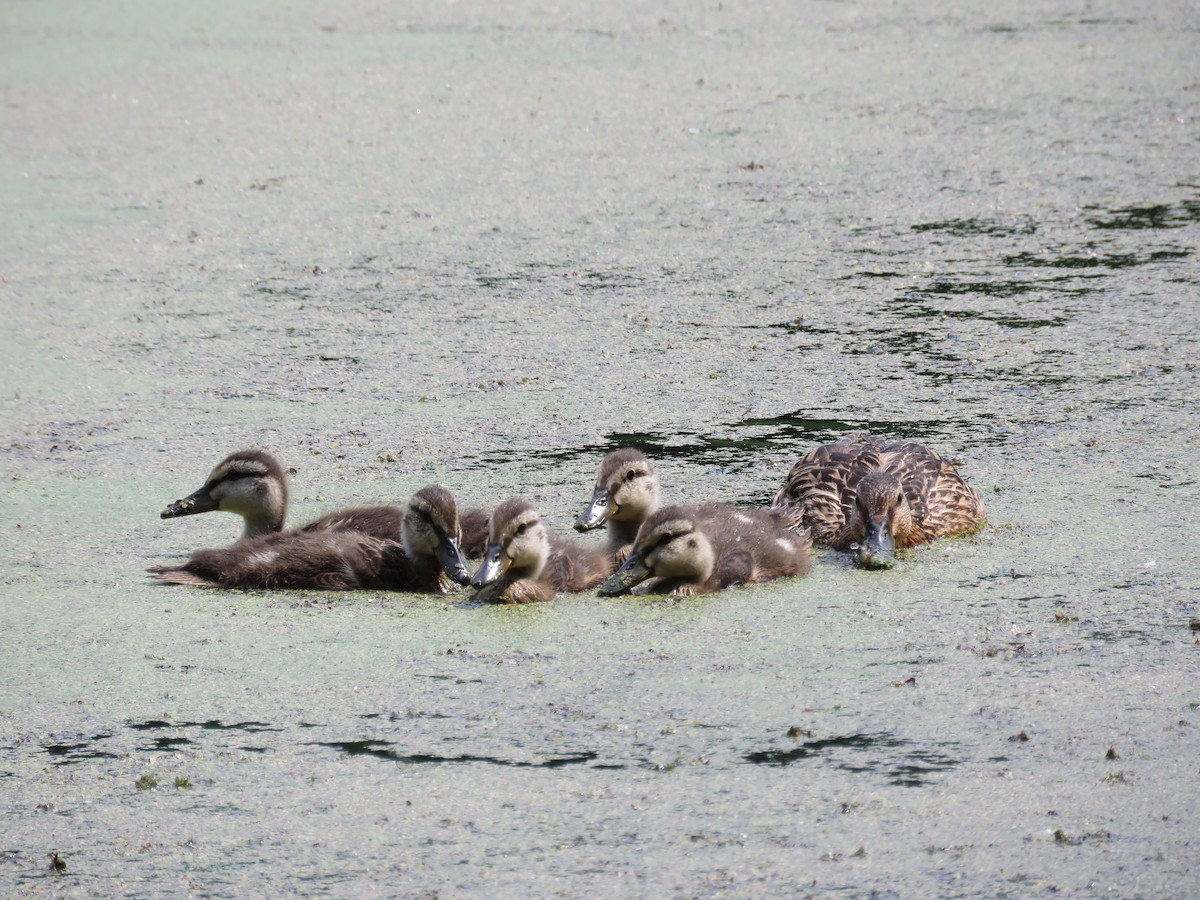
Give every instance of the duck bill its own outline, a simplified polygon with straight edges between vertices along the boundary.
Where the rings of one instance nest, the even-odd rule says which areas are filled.
[[[652,576],[652,572],[645,564],[641,554],[636,552],[626,559],[624,564],[596,590],[602,596],[616,596],[630,592],[636,586]]]
[[[470,583],[474,588],[480,588],[495,582],[505,573],[511,564],[511,559],[504,555],[500,544],[489,544],[486,549],[483,560]]]
[[[212,511],[218,509],[218,503],[210,494],[206,485],[185,498],[173,502],[160,514],[160,518],[165,519],[187,516]]]
[[[459,539],[447,536],[443,540],[440,551],[440,562],[446,575],[460,586],[467,586],[472,580],[467,562],[462,552]]]
[[[579,532],[585,532],[597,528],[605,523],[608,513],[608,491],[603,488],[596,488],[590,504],[578,518],[574,526],[575,530]]]
[[[894,542],[887,519],[877,520],[872,518],[867,520],[866,533],[859,551],[859,564],[866,568],[875,569],[884,569],[891,568],[895,562],[895,549]]]

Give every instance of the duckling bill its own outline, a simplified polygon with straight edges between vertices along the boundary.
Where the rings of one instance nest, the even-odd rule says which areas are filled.
[[[810,568],[811,537],[807,529],[795,531],[789,527],[787,515],[767,510],[741,510],[714,504],[695,507],[668,506],[657,511],[644,522],[628,560],[597,590],[601,595],[614,596],[627,593],[650,578],[657,579],[649,590],[654,593],[669,593],[680,596],[711,593],[735,585],[752,584],[806,573]]]

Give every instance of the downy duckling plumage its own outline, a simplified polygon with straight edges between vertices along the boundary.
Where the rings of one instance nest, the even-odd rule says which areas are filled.
[[[433,484],[418,491],[404,508],[397,540],[384,539],[363,532],[336,528],[271,533],[241,541],[228,548],[197,551],[187,562],[176,566],[151,567],[148,571],[161,583],[226,588],[350,590],[363,589],[445,592],[455,584],[466,585],[471,579],[460,545],[461,535],[454,498],[447,489]]]
[[[577,520],[574,527],[577,531],[584,532],[607,524],[606,549],[616,566],[621,565],[629,555],[640,527],[647,517],[657,510],[660,500],[660,489],[658,479],[650,462],[642,452],[632,448],[624,448],[609,452],[601,462],[591,502]]]
[[[487,602],[524,603],[551,600],[556,593],[585,591],[599,584],[613,569],[604,553],[548,533],[535,507],[524,498],[513,498],[497,506],[491,516],[488,543],[484,558],[471,583],[477,589],[476,598]]]
[[[716,503],[690,507],[670,506],[658,510],[644,522],[628,560],[600,588],[601,595],[619,595],[654,577],[648,592],[684,596],[711,593],[730,586],[752,584],[804,574],[810,570],[811,535],[808,529],[792,529],[793,520],[787,510],[737,509]]]
[[[283,468],[273,455],[261,450],[251,449],[234,452],[221,461],[211,472],[201,487],[185,498],[172,503],[160,514],[161,518],[175,518],[213,511],[224,511],[240,515],[244,521],[242,540],[283,531],[288,510],[288,484]],[[406,510],[396,505],[343,507],[297,529],[301,531],[351,531],[385,540],[398,540]],[[462,515],[462,550],[470,557],[480,557],[486,542],[488,516],[484,510],[467,510]]]
[[[920,545],[937,539],[975,532],[983,526],[986,512],[983,500],[961,477],[953,465],[931,449],[914,441],[893,442],[857,432],[815,449],[794,465],[771,507],[799,512],[818,543],[840,550],[854,550],[857,563],[867,568],[887,568],[894,564],[895,550]]]

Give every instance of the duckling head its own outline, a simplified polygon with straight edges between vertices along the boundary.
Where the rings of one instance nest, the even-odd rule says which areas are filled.
[[[531,502],[521,498],[513,498],[497,506],[491,516],[488,541],[482,563],[471,581],[472,587],[479,588],[495,582],[511,570],[520,572],[520,578],[537,578],[549,558],[549,540],[539,515]]]
[[[282,530],[288,502],[288,488],[283,469],[275,458],[259,449],[233,452],[214,468],[202,486],[187,497],[170,504],[159,516],[164,519],[186,516],[216,510],[234,513],[243,517],[245,524],[243,539]]]
[[[856,561],[863,567],[875,569],[891,568],[895,562],[895,541],[898,523],[909,520],[911,514],[898,477],[892,473],[876,472],[866,476],[858,482],[855,501],[857,513],[864,530],[863,540],[858,548]]]
[[[402,543],[406,554],[412,559],[419,557],[436,558],[447,576],[460,585],[467,585],[471,579],[467,563],[461,549],[461,533],[454,497],[446,488],[431,484],[414,494],[407,505],[402,522]]]
[[[715,562],[715,554],[711,543],[692,516],[683,507],[666,507],[656,512],[643,523],[632,552],[625,562],[597,591],[602,595],[613,596],[626,593],[648,578],[678,579],[694,582],[704,582],[711,576]]]
[[[639,451],[630,447],[610,452],[602,461],[591,502],[575,522],[575,530],[582,532],[596,528],[608,521],[641,521],[658,507],[660,486],[649,460]]]

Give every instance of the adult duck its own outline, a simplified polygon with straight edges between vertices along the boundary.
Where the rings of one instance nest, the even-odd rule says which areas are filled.
[[[867,568],[888,568],[895,563],[895,550],[916,546],[936,539],[975,532],[983,526],[986,512],[982,497],[964,481],[952,464],[927,446],[913,441],[890,441],[864,433],[854,433],[817,448],[792,466],[784,485],[772,500],[772,508],[796,511],[812,532],[814,542],[854,552],[857,563]]]

